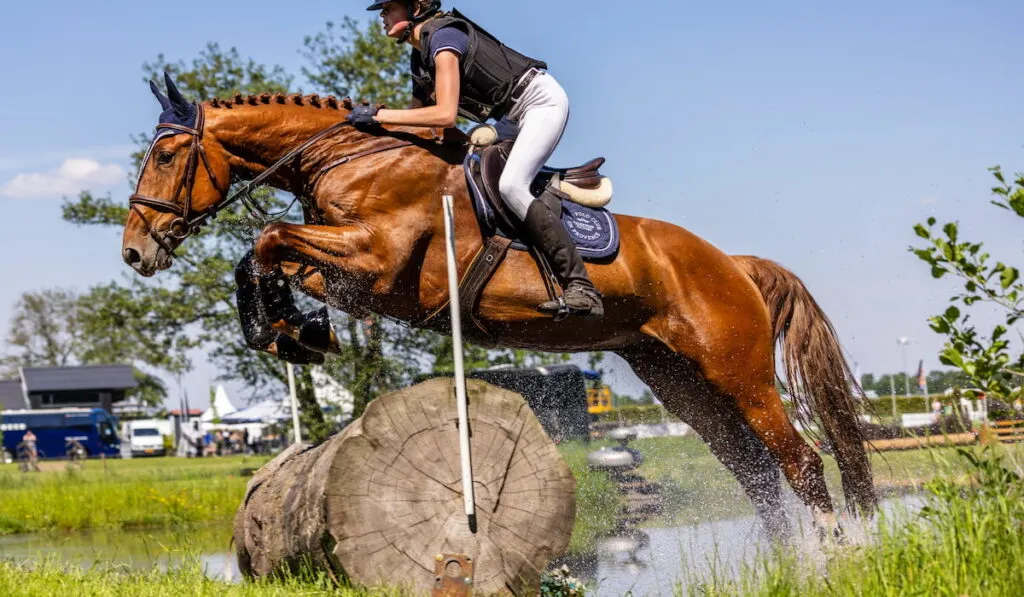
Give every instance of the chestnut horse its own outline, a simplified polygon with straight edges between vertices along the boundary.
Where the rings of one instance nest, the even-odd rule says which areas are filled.
[[[802,412],[817,416],[838,460],[848,510],[871,514],[877,505],[847,365],[831,323],[799,279],[777,263],[751,256],[730,256],[680,226],[646,218],[616,214],[622,245],[613,260],[587,264],[587,272],[605,297],[606,315],[595,323],[571,317],[557,321],[534,308],[548,297],[538,266],[529,253],[512,250],[483,290],[475,316],[485,330],[466,328],[467,339],[477,344],[559,352],[611,350],[623,357],[666,407],[693,428],[740,482],[767,529],[782,536],[791,531],[782,507],[779,469],[824,532],[839,532],[820,457],[791,423],[775,385],[775,345],[779,345],[789,386]],[[254,256],[262,272],[281,272],[301,291],[335,308],[421,324],[448,302],[442,195],[445,189],[454,196],[459,271],[464,272],[484,242],[469,196],[462,166],[466,144],[439,141],[431,130],[413,127],[379,127],[368,131],[339,125],[352,105],[328,97],[265,95],[187,104],[168,79],[170,100],[160,97],[166,112],[177,114],[178,125],[162,119],[160,130],[176,134],[158,135],[142,168],[123,234],[123,259],[143,277],[170,266],[175,247],[209,215],[225,205],[228,181],[267,174],[268,184],[304,196],[305,224],[272,222],[257,236]],[[332,126],[331,137],[309,143],[272,174],[267,169],[296,148]]]

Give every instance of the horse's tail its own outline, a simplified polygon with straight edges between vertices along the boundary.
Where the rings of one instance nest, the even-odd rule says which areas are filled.
[[[840,469],[847,508],[855,514],[858,509],[868,515],[877,508],[877,497],[874,491],[872,474],[864,443],[864,437],[858,416],[858,400],[863,398],[858,382],[848,385],[853,375],[842,353],[841,347],[831,322],[796,275],[775,262],[751,256],[733,256],[735,261],[757,285],[767,305],[772,321],[774,339],[781,347],[788,388],[804,418],[809,413],[818,417],[831,444]]]

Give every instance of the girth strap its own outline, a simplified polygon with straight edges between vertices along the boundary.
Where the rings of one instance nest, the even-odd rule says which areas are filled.
[[[472,321],[476,327],[486,334],[490,334],[477,318],[475,312],[481,293],[506,256],[512,241],[497,234],[487,239],[468,268],[459,285],[460,313]],[[418,327],[427,327],[431,325],[439,327],[450,327],[450,296],[443,304],[424,319],[414,325]]]

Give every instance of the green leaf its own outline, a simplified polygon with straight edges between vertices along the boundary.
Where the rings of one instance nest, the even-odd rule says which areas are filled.
[[[943,228],[944,232],[952,243],[956,243],[958,232],[958,228],[956,223],[951,222],[946,224]]]
[[[930,239],[930,233],[929,229],[924,226],[920,224],[916,224],[914,227],[914,232],[920,237],[924,239]]]
[[[944,314],[945,319],[951,321],[955,321],[959,319],[961,314],[959,309],[955,306],[951,306],[947,308]]]
[[[1002,271],[1000,280],[1002,288],[1005,290],[1012,286],[1019,278],[1019,272],[1016,268],[1010,267],[1004,267]]]

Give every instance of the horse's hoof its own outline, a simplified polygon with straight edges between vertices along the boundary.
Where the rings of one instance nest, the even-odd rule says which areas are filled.
[[[326,352],[341,353],[340,345],[330,320],[328,309],[324,307],[305,316],[304,320],[298,331],[298,340],[301,344],[318,352],[322,353]]]
[[[298,365],[321,364],[324,362],[325,358],[323,354],[306,347],[294,339],[283,334],[279,334],[274,344],[274,352],[278,358],[287,362]]]

